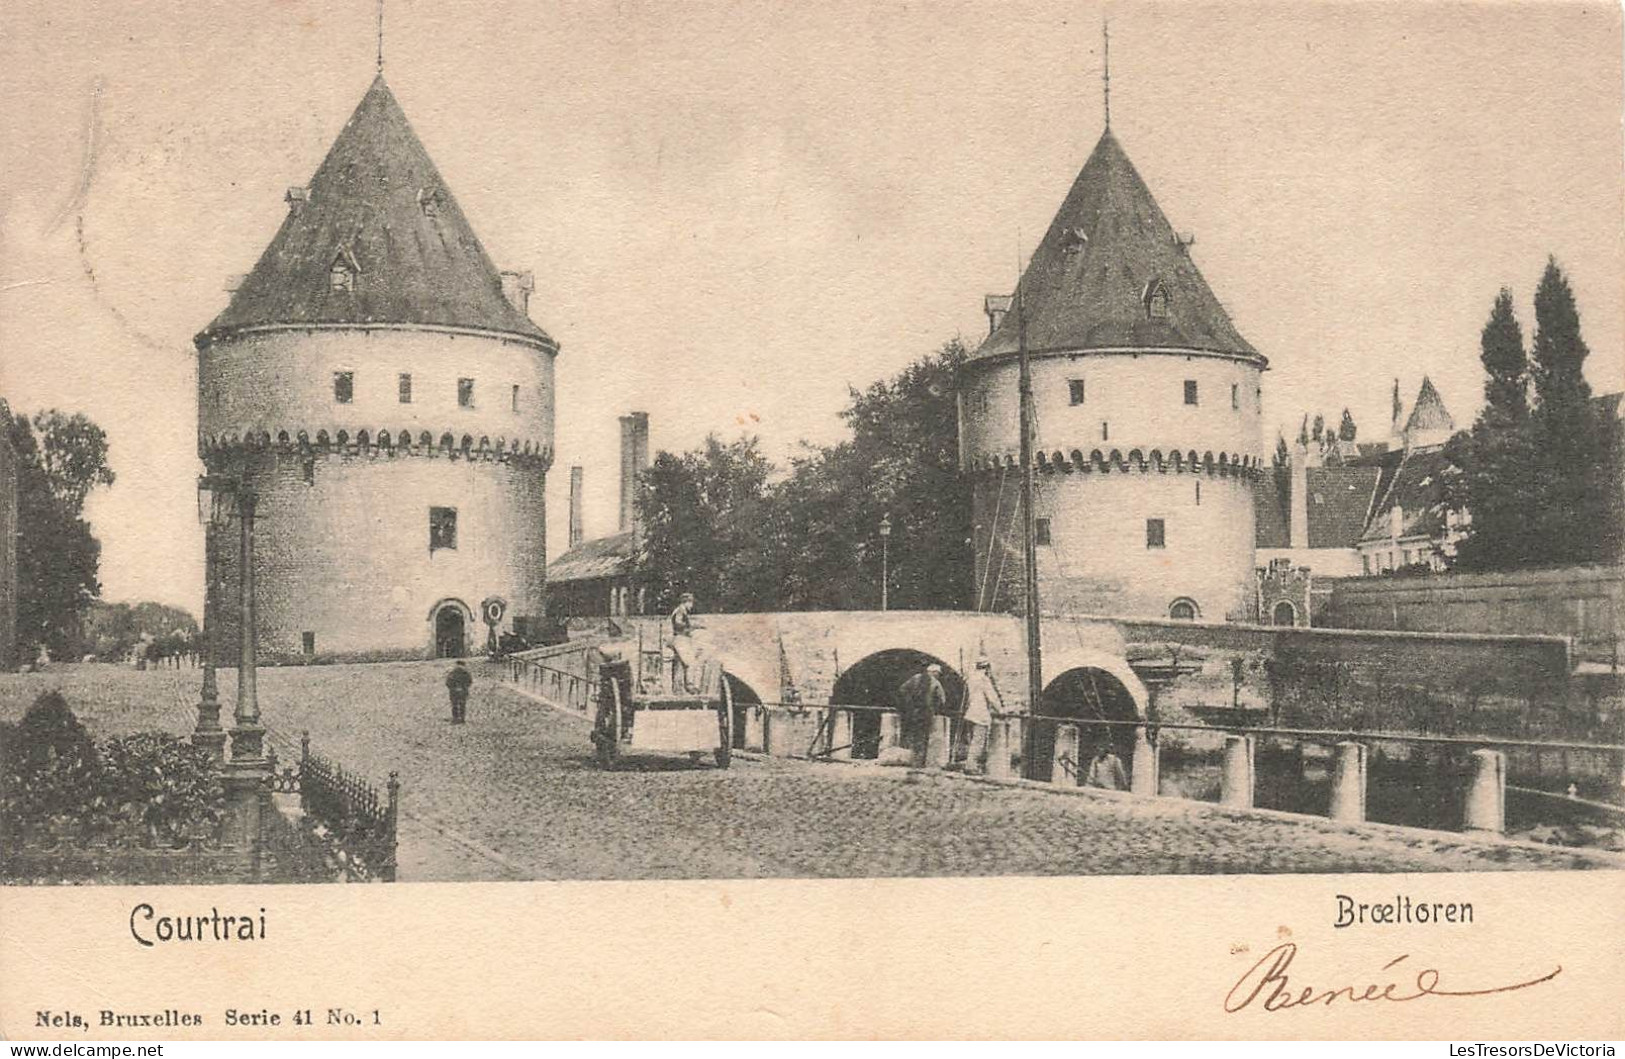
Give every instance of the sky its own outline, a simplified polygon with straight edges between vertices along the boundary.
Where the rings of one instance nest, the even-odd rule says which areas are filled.
[[[1246,338],[1266,356],[1264,451],[1305,414],[1352,412],[1365,439],[1385,437],[1393,379],[1409,399],[1428,373],[1462,427],[1482,403],[1477,338],[1499,288],[1511,287],[1527,336],[1533,336],[1532,293],[1550,254],[1571,277],[1591,353],[1586,375],[1599,393],[1625,386],[1625,201],[1620,11],[1603,5],[960,3],[530,3],[387,0],[385,77],[495,262],[536,273],[531,315],[559,341],[557,459],[548,483],[550,555],[564,546],[568,466],[585,466],[587,536],[615,531],[619,414],[647,410],[655,450],[753,432],[773,458],[842,439],[848,390],[887,376],[959,333],[975,344],[986,332],[982,295],[1006,292],[1102,131],[1101,19],[1110,18],[1112,127],[1176,229],[1197,236],[1192,256]],[[117,483],[89,501],[108,600],[153,599],[197,609],[203,592],[196,493],[194,335],[225,306],[228,277],[248,272],[284,217],[284,189],[307,182],[373,77],[377,43],[373,0],[241,0],[183,3],[11,0],[0,20],[0,350],[0,393],[18,409],[83,411],[107,430]]]

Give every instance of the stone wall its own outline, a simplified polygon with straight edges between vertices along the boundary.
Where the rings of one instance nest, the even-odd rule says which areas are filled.
[[[1342,628],[1493,633],[1534,633],[1571,638],[1579,660],[1612,664],[1618,655],[1619,623],[1625,616],[1625,570],[1618,567],[1575,567],[1506,573],[1448,574],[1411,578],[1361,578],[1335,583],[1324,624]]]
[[[483,599],[495,595],[508,603],[501,631],[512,628],[513,618],[542,615],[545,572],[545,476],[553,454],[553,353],[522,341],[449,329],[379,328],[268,329],[206,344],[199,360],[199,449],[212,474],[245,475],[258,492],[256,584],[259,657],[266,663],[430,657],[435,651],[435,614],[444,606],[463,613],[466,649],[483,649],[487,629],[477,612]],[[234,522],[219,539],[220,575],[215,609],[222,660],[236,661],[237,535]],[[456,510],[456,547],[429,549],[430,507]],[[350,373],[349,400],[335,393],[335,373]],[[472,401],[460,402],[459,379],[473,379]]]
[[[1040,544],[1038,577],[1043,609],[1075,613],[1168,616],[1175,600],[1193,600],[1203,620],[1248,620],[1255,605],[1253,475],[1261,460],[1259,366],[1254,360],[1192,352],[1043,353],[1032,361],[1035,455],[1040,466],[1034,504],[1035,517],[1049,519],[1052,544]],[[974,535],[980,608],[1019,610],[1023,568],[1016,457],[1019,450],[1017,364],[1006,360],[969,362],[960,383],[960,450],[963,470],[974,475]],[[1163,519],[1166,544],[1148,548],[1147,519]],[[1196,385],[1196,403],[1186,403],[1186,382]],[[1082,384],[1082,401],[1074,402],[1074,383]]]
[[[541,615],[545,573],[545,471],[536,466],[435,456],[390,456],[374,451],[363,456],[333,453],[315,458],[310,481],[305,480],[305,461],[296,455],[260,453],[250,459],[250,477],[259,491],[256,522],[256,613],[261,662],[343,661],[433,657],[436,611],[447,604],[464,610],[467,649],[483,650],[487,629],[477,612],[483,598],[497,595],[509,604],[501,629],[511,628],[514,616]],[[236,661],[238,524],[233,519],[217,539],[222,577],[216,610],[223,660]],[[429,550],[429,507],[451,507],[457,511],[457,547]],[[314,653],[305,653],[303,634],[314,633]]]
[[[1050,541],[1036,547],[1043,610],[1087,614],[1124,614],[1166,618],[1176,600],[1191,600],[1203,620],[1249,619],[1256,604],[1253,480],[1245,475],[1223,476],[1202,472],[1128,469],[1124,470],[1050,470],[1035,476],[1035,517],[1049,520]],[[974,492],[973,523],[977,583],[984,606],[996,610],[1019,610],[1024,565],[1018,476],[983,471]],[[1162,546],[1149,545],[1147,523],[1151,518],[1163,521]]]
[[[1566,642],[1557,638],[1309,629],[1143,619],[1046,617],[1042,625],[1046,686],[1073,668],[1100,669],[1124,686],[1143,715],[1155,700],[1158,718],[1166,722],[1328,728],[1352,727],[1518,737],[1618,740],[1618,700],[1574,692]],[[1028,706],[1023,621],[1003,614],[895,611],[700,615],[696,641],[765,702],[783,701],[785,675],[801,704],[827,703],[839,675],[880,651],[909,650],[963,672],[984,656],[991,661],[996,684],[1012,711]],[[1147,687],[1135,670],[1148,664],[1177,669],[1180,675],[1163,687]],[[659,618],[630,619],[653,646]]]

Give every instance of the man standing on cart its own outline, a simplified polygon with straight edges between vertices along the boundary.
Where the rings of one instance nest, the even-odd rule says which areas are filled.
[[[681,595],[679,603],[670,616],[673,654],[670,687],[673,692],[693,693],[695,689],[691,685],[689,677],[690,670],[697,663],[697,651],[691,634],[694,627],[692,616],[695,606],[695,597],[692,593],[686,592]]]

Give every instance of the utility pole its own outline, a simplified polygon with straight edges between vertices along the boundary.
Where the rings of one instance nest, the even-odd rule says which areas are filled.
[[[1023,730],[1022,761],[1023,773],[1030,776],[1036,731],[1036,717],[1039,712],[1043,686],[1035,531],[1033,475],[1033,441],[1032,384],[1025,309],[1024,284],[1018,282],[1016,297],[1018,333],[1020,462],[1024,565],[1024,600],[1028,677],[1028,715]]]

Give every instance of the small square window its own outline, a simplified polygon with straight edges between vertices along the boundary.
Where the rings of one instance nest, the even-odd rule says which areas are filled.
[[[315,645],[316,639],[314,631],[304,631],[302,634],[302,650],[304,655],[310,656],[315,654]]]
[[[1034,518],[1034,535],[1035,543],[1041,545],[1048,545],[1052,544],[1051,531],[1051,523],[1049,518]]]
[[[412,403],[412,376],[408,373],[399,373],[398,378],[398,395],[399,403],[408,404]]]
[[[516,412],[520,410],[520,386],[516,384],[511,387],[511,404],[512,410]]]
[[[458,403],[461,408],[474,408],[474,380],[470,378],[460,378],[457,385],[458,389]]]
[[[1198,384],[1196,380],[1184,380],[1184,404],[1193,406],[1198,404]]]
[[[353,398],[354,379],[353,372],[344,371],[333,373],[333,387],[335,402],[347,404],[352,402]]]
[[[430,539],[429,546],[431,552],[441,549],[455,550],[457,546],[457,512],[456,508],[431,507],[429,521]]]
[[[1165,524],[1163,519],[1146,519],[1146,548],[1165,548]]]
[[[1239,409],[1239,384],[1232,384],[1231,391],[1231,400],[1233,409]]]
[[[1070,404],[1075,406],[1085,403],[1085,381],[1082,379],[1071,379],[1069,382],[1069,394]]]

